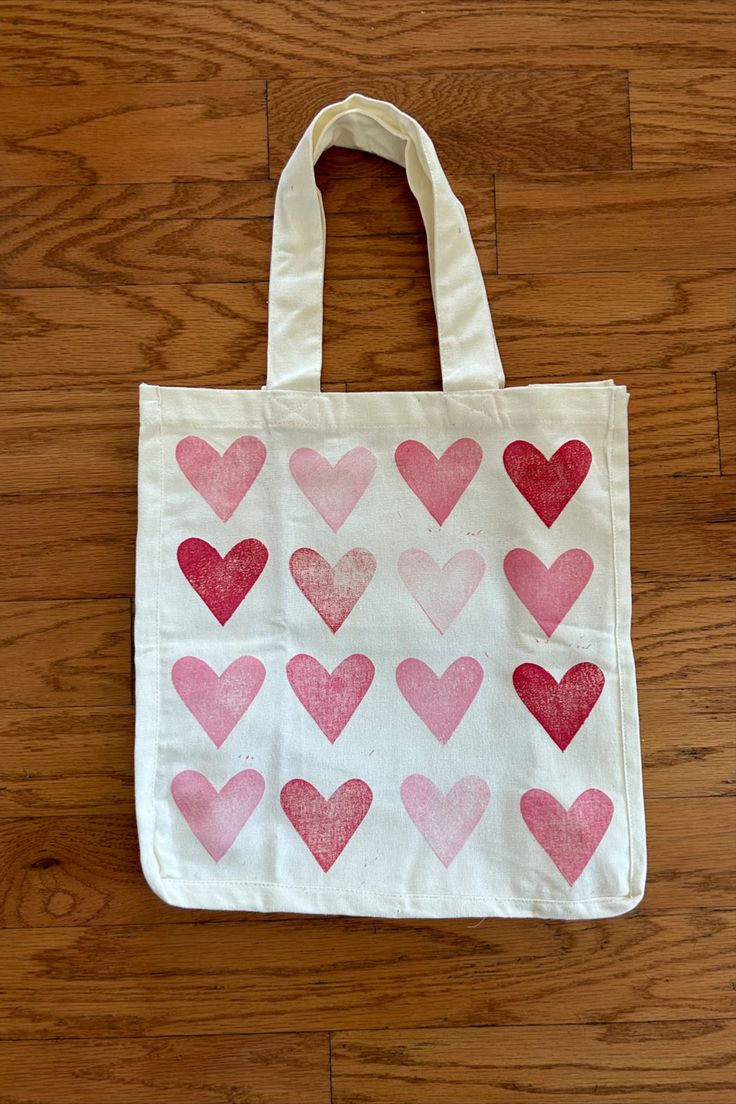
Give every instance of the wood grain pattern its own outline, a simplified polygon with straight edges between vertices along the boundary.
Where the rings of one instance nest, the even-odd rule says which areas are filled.
[[[733,268],[736,262],[736,198],[732,168],[701,168],[686,170],[674,168],[609,174],[597,173],[571,178],[563,176],[528,179],[499,175],[496,180],[497,213],[499,240],[499,272],[557,272],[619,270]]]
[[[430,73],[397,78],[373,77],[360,88],[365,94],[400,105],[431,134],[445,172],[520,171],[530,172],[629,169],[631,163],[627,84],[624,72],[608,69],[556,69],[542,70],[508,68],[464,73],[460,82],[455,73]],[[279,173],[311,118],[322,105],[340,100],[355,90],[354,77],[333,76],[269,80],[268,88],[270,174]],[[366,172],[373,173],[381,161],[366,157]],[[355,174],[348,160],[345,171]]]
[[[0,89],[0,120],[4,142],[0,147],[0,177],[5,185],[21,185],[193,180],[230,180],[267,175],[266,127],[263,107],[264,85],[262,81],[122,86],[80,86],[66,88],[62,97],[54,87],[27,89],[21,97],[9,89]]]
[[[688,580],[681,583],[669,582],[665,587],[654,581],[639,581],[634,584],[634,603],[638,611],[632,633],[637,662],[638,679],[641,684],[725,688],[731,686],[733,665],[736,658],[736,623],[734,601],[736,597],[736,583],[732,580],[719,582]]]
[[[421,6],[389,15],[380,0],[316,0],[307,6],[293,1],[262,0],[254,9],[246,0],[223,0],[214,7],[194,0],[147,0],[144,9],[136,5],[99,7],[86,0],[13,0],[3,5],[0,27],[5,42],[0,78],[7,85],[92,82],[214,81],[227,78],[351,74],[359,90],[370,92],[370,75],[456,70],[462,76],[467,68],[540,65],[693,67],[733,65],[736,58],[736,37],[731,0],[655,0],[646,7],[624,6],[612,0],[575,0],[574,5],[553,0],[529,5],[529,0],[507,0],[490,6],[483,0],[467,0],[459,10],[442,0],[423,0]]]
[[[736,1027],[732,1021],[685,1021],[677,1023],[607,1024],[543,1027],[433,1029],[418,1031],[335,1032],[332,1043],[333,1104],[442,1104],[449,1099],[459,1099],[465,1104],[531,1104],[573,1096],[577,1104],[596,1104],[602,1097],[616,1104],[649,1104],[660,1097],[686,1104],[727,1104],[732,1097]]]
[[[592,922],[484,921],[381,922],[351,918],[243,917],[241,923],[198,923],[169,925],[27,929],[0,932],[0,985],[7,996],[0,1008],[0,1036],[13,1038],[154,1036],[432,1026],[438,1027],[527,1023],[531,1006],[537,1024],[571,1023],[733,1018],[732,965],[736,910],[701,909],[636,912],[626,918]]]
[[[329,1042],[327,1034],[305,1033],[266,1035],[229,1035],[148,1040],[138,1039],[32,1042],[0,1042],[0,1063],[3,1069],[3,1104],[101,1104],[129,1104],[133,1100],[153,1100],[160,1104],[237,1104],[248,1101],[266,1101],[270,1104],[290,1104],[296,1099],[295,1086],[302,1104],[330,1104],[329,1067]]]
[[[717,401],[719,432],[720,463],[722,475],[736,474],[736,374],[723,371],[717,374]]]
[[[732,165],[736,159],[736,71],[729,69],[637,69],[630,74],[630,85],[633,162],[635,168],[648,168],[660,165]]]

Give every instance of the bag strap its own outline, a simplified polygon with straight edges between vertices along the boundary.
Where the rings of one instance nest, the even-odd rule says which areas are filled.
[[[410,187],[418,202],[426,229],[444,391],[502,388],[504,377],[479,262],[463,207],[450,188],[429,135],[412,117],[400,111],[395,105],[355,93],[320,110],[306,130],[280,175],[275,201],[269,290],[267,388],[319,392],[322,360],[323,296],[326,239],[324,207],[314,174],[314,164],[328,147],[339,146],[373,153],[405,167]]]

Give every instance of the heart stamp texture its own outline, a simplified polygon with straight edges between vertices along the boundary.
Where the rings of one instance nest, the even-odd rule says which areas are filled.
[[[525,663],[516,668],[513,674],[513,683],[518,696],[526,707],[562,751],[566,749],[584,723],[599,698],[606,682],[603,673],[597,665],[590,663],[580,663],[570,668],[559,682],[542,667],[532,663]]]
[[[425,552],[419,549],[408,549],[401,554],[398,564],[399,573],[407,589],[435,627],[443,635],[463,609],[477,588],[485,572],[485,562],[477,551],[467,549],[457,553],[442,568]]]
[[[593,571],[593,559],[582,549],[571,549],[561,554],[549,568],[531,552],[525,549],[517,548],[509,552],[504,560],[504,570],[508,581],[517,596],[549,638],[567,615],[589,582]]]
[[[350,614],[370,583],[376,570],[376,561],[371,552],[356,547],[343,555],[333,568],[316,550],[302,547],[293,553],[290,559],[290,570],[294,581],[331,631],[336,633]]]
[[[445,796],[429,778],[416,774],[406,778],[401,786],[401,798],[407,813],[430,847],[445,867],[449,867],[475,829],[486,810],[491,796],[487,783],[481,778],[471,775],[457,781]]]
[[[183,474],[222,521],[228,521],[247,493],[261,471],[266,458],[266,447],[260,439],[254,436],[243,436],[234,441],[222,455],[204,439],[196,436],[188,436],[179,441],[176,448],[176,459]]]
[[[205,662],[197,657],[187,656],[180,659],[173,665],[171,675],[173,684],[182,700],[218,749],[220,748],[254,700],[261,688],[266,674],[264,664],[254,656],[243,656],[236,659],[219,675]]]
[[[407,702],[441,744],[447,744],[472,703],[482,683],[484,675],[482,665],[474,658],[465,656],[455,660],[440,677],[423,661],[413,658],[406,659],[399,664],[396,670],[397,685]]]
[[[208,779],[198,771],[186,770],[175,776],[171,784],[171,792],[175,802],[193,833],[216,863],[226,854],[260,802],[265,788],[263,776],[256,770],[244,770],[229,779],[218,792]]]
[[[357,709],[371,685],[375,672],[374,664],[367,656],[355,653],[344,660],[330,673],[314,657],[302,653],[292,658],[287,665],[287,678],[298,699],[330,742],[335,742]]]
[[[520,804],[522,816],[531,833],[571,886],[577,881],[595,853],[610,825],[614,809],[612,800],[599,789],[592,788],[581,793],[568,810],[549,793],[539,789],[532,789],[523,794]]]
[[[220,623],[224,625],[235,612],[260,576],[268,559],[268,551],[261,541],[252,538],[241,541],[223,556],[207,542],[199,538],[188,538],[179,545],[177,552],[178,563],[186,579]]]
[[[580,440],[571,440],[561,445],[548,460],[539,449],[527,441],[519,440],[512,443],[505,449],[503,459],[505,469],[516,487],[547,527],[551,527],[582,485],[591,467],[592,455],[588,446]]]
[[[440,526],[445,522],[472,481],[482,461],[483,451],[477,442],[469,438],[463,438],[454,442],[438,458],[423,444],[415,440],[404,441],[395,449],[395,461],[400,474],[413,492]]]
[[[337,532],[355,507],[371,482],[376,471],[376,458],[368,448],[356,447],[348,451],[334,466],[318,452],[309,448],[300,448],[291,455],[290,468],[293,478],[305,496],[333,531]]]
[[[282,809],[323,871],[327,872],[342,853],[369,811],[373,796],[370,787],[362,780],[354,778],[342,784],[328,799],[324,798],[312,784],[303,779],[294,779],[284,785],[280,797]]]

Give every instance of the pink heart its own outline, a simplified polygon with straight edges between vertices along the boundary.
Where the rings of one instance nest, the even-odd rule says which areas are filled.
[[[542,667],[528,662],[516,668],[513,674],[513,684],[520,699],[561,750],[565,750],[584,723],[603,690],[605,679],[602,670],[593,663],[580,663],[570,668],[559,683]]]
[[[462,610],[478,586],[485,571],[485,561],[475,550],[463,550],[450,559],[441,569],[428,554],[418,549],[408,549],[401,554],[398,564],[399,573],[406,587],[440,633],[444,633]]]
[[[229,849],[261,800],[265,787],[264,779],[257,770],[245,770],[230,778],[218,793],[206,777],[197,771],[187,770],[180,773],[172,780],[171,791],[173,798],[193,833],[217,863]]]
[[[336,741],[360,704],[371,684],[375,673],[374,665],[367,656],[360,654],[351,655],[341,662],[331,674],[312,655],[300,654],[291,659],[286,668],[288,680],[296,696],[331,743]]]
[[[357,603],[372,579],[376,569],[376,558],[369,552],[360,548],[355,548],[344,554],[333,568],[320,554],[310,548],[300,548],[293,553],[290,559],[290,570],[296,584],[333,633],[337,632]]]
[[[254,700],[262,685],[265,677],[265,667],[259,659],[249,656],[238,657],[219,677],[205,661],[189,655],[176,661],[171,672],[172,682],[182,700],[217,747],[221,746]]]
[[[252,538],[241,541],[222,556],[207,542],[199,538],[188,538],[179,545],[177,552],[178,562],[185,577],[222,626],[228,621],[262,573],[268,559],[268,551],[261,541]]]
[[[426,841],[445,867],[449,867],[476,827],[484,813],[490,799],[490,789],[484,780],[476,776],[467,776],[455,783],[445,796],[428,777],[416,774],[406,778],[401,787],[401,798],[408,814]]]
[[[197,436],[189,436],[179,441],[176,450],[176,459],[184,475],[223,522],[229,519],[248,491],[262,469],[266,456],[266,449],[261,440],[253,436],[243,436],[234,441],[221,456],[208,442]]]
[[[311,784],[303,779],[294,779],[284,785],[281,791],[281,804],[285,813],[322,869],[327,872],[338,858],[367,814],[372,802],[372,790],[363,780],[353,778],[342,784],[327,800]]]
[[[482,449],[477,442],[468,437],[456,441],[438,458],[423,444],[415,440],[404,441],[395,449],[395,461],[401,475],[435,520],[441,526],[450,514],[476,474],[483,457]]]
[[[333,466],[320,453],[308,448],[297,449],[291,456],[290,467],[292,475],[302,492],[334,532],[338,530],[352,511],[372,480],[376,469],[376,458],[367,448],[357,447],[350,450]]]
[[[523,819],[534,837],[549,856],[571,886],[575,883],[591,859],[608,829],[614,810],[613,802],[606,794],[594,787],[581,793],[568,810],[548,792],[535,788],[523,794],[520,804]]]
[[[408,658],[400,663],[396,671],[396,681],[401,692],[411,707],[415,711],[438,741],[444,745],[448,742],[477,694],[483,679],[483,668],[473,657],[461,657],[452,663],[441,676],[437,676],[428,665],[418,659]]]
[[[548,528],[552,525],[585,480],[591,465],[592,455],[588,446],[580,440],[570,440],[559,447],[549,460],[533,445],[525,441],[519,440],[510,444],[504,452],[503,460],[507,472],[514,484]]]
[[[593,569],[593,559],[582,549],[571,549],[565,552],[548,568],[531,552],[525,549],[517,548],[508,553],[504,561],[504,571],[513,590],[549,638],[565,617],[589,582]]]

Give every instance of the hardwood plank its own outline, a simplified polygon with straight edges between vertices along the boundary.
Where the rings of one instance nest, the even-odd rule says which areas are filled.
[[[266,349],[267,282],[240,285],[42,288],[0,291],[0,377],[6,390],[80,387],[85,389],[130,386],[141,379],[162,384],[226,387],[260,387],[265,377]],[[486,282],[509,385],[522,378],[538,382],[575,379],[612,378],[625,383],[629,371],[687,374],[736,367],[736,321],[732,307],[736,292],[736,272],[695,272],[673,274],[597,274],[488,278]],[[439,365],[435,317],[428,278],[421,280],[336,280],[326,283],[324,379],[329,382],[347,381],[350,389],[397,390],[439,386]]]
[[[723,371],[716,374],[717,388],[717,401],[721,471],[725,474],[736,474],[736,374]]]
[[[432,137],[445,172],[513,171],[526,172],[630,169],[629,110],[626,73],[612,69],[542,69],[510,68],[476,71],[466,69],[462,72],[424,72],[418,75],[371,79],[371,96],[397,104],[420,123]],[[269,148],[270,176],[280,172],[311,119],[323,105],[341,100],[355,90],[354,76],[337,75],[268,80]],[[365,171],[375,171],[368,158]],[[352,159],[346,161],[349,173]]]
[[[731,685],[733,663],[736,658],[736,619],[733,614],[736,585],[733,581],[684,581],[676,582],[637,581],[634,585],[634,606],[636,613],[633,628],[638,680],[641,685],[711,688],[727,688]]]
[[[241,917],[241,923],[198,923],[141,927],[36,929],[0,932],[0,986],[6,994],[0,1009],[0,1034],[14,1038],[186,1035],[296,1031],[526,1023],[532,1009],[536,1023],[673,1020],[733,1018],[731,961],[736,922],[736,910],[637,911],[624,918],[589,922],[490,921],[387,922],[346,918]]]
[[[216,6],[166,0],[148,0],[144,9],[136,5],[95,7],[93,16],[85,0],[6,0],[0,13],[4,46],[0,78],[7,85],[92,82],[143,82],[354,73],[353,85],[369,95],[386,72],[422,74],[427,71],[466,70],[472,50],[472,67],[555,65],[600,66],[728,66],[736,57],[731,0],[657,0],[645,7],[623,6],[612,0],[576,0],[575,6],[512,0],[490,6],[483,0],[469,0],[460,8],[429,0],[419,8],[397,10],[388,17],[384,5],[346,0],[318,0],[310,5],[269,0],[244,8],[242,0],[224,0]]]
[[[664,165],[733,165],[736,155],[736,74],[733,69],[636,69],[629,74],[633,155],[633,166],[638,169]]]
[[[43,816],[0,819],[0,842],[4,859],[0,928],[98,927],[132,924],[183,923],[213,918],[213,914],[198,910],[175,911],[160,901],[148,889],[140,869],[135,819],[129,814],[110,816]],[[736,881],[730,862],[736,822],[736,803],[729,796],[687,799],[647,800],[649,867],[646,895],[639,911],[736,906]],[[214,914],[214,919],[237,919],[239,914]]]
[[[149,1104],[153,1096],[158,1104],[234,1104],[241,1101],[266,1101],[271,1104],[330,1104],[329,1065],[329,1040],[326,1034],[307,1032],[265,1035],[222,1035],[154,1040],[139,1039],[27,1042],[0,1042],[0,1100],[8,1104],[90,1104]]]
[[[133,707],[57,708],[19,709],[0,711],[0,737],[4,751],[0,763],[0,817],[58,817],[72,815],[132,816],[133,809]],[[647,799],[705,797],[732,794],[736,785],[733,739],[736,708],[733,692],[681,688],[674,685],[663,688],[641,686],[639,701]]]
[[[267,176],[266,125],[263,81],[252,81],[103,86],[81,85],[63,88],[39,87],[26,89],[21,97],[11,89],[0,89],[0,132],[5,140],[0,147],[0,176],[6,185],[122,183],[208,179],[229,180]]]
[[[130,601],[126,598],[91,601],[60,600],[38,601],[9,601],[0,603],[0,653],[3,669],[12,672],[12,679],[5,680],[0,691],[0,705],[13,707],[122,705],[130,703]]]
[[[585,176],[538,176],[530,180],[501,174],[496,179],[497,221],[499,273],[515,273],[667,269],[733,268],[736,264],[736,194],[733,168],[717,168],[640,170],[628,173],[592,173]]]
[[[407,1031],[335,1032],[331,1046],[333,1104],[416,1104],[444,1104],[449,1099],[459,1099],[465,1104],[538,1104],[539,1100],[574,1099],[577,1104],[595,1104],[602,1096],[612,1104],[650,1104],[666,1093],[666,1099],[687,1104],[726,1104],[732,1099],[735,1032],[733,1021],[685,1021],[676,1023],[604,1024],[567,1026],[466,1028]]]

